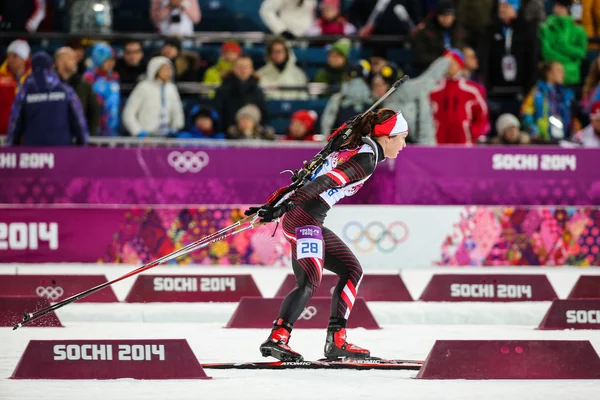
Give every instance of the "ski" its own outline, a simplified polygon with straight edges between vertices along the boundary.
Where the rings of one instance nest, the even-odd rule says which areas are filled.
[[[419,370],[422,366],[424,361],[410,360],[384,359],[372,357],[367,359],[356,359],[334,360],[321,359],[314,361],[295,361],[291,362],[275,361],[253,362],[229,363],[206,363],[201,366],[206,369],[269,369],[273,370],[284,369],[343,369],[366,370],[376,369],[385,370]]]

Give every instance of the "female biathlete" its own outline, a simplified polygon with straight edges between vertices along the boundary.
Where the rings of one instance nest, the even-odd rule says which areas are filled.
[[[400,113],[389,109],[382,109],[367,113],[362,120],[339,150],[329,155],[321,168],[310,177],[310,182],[298,189],[280,205],[248,209],[247,215],[258,212],[261,222],[269,222],[282,217],[283,233],[292,247],[292,264],[297,286],[284,299],[270,335],[260,348],[263,357],[272,356],[282,361],[302,361],[303,357],[288,346],[293,326],[320,284],[324,268],[338,275],[340,279],[334,290],[324,352],[325,357],[332,360],[342,358],[370,358],[370,352],[346,341],[346,324],[354,303],[363,273],[360,263],[352,252],[338,236],[323,225],[328,210],[341,199],[356,193],[374,171],[377,164],[387,158],[395,158],[406,145],[405,139],[408,133],[407,122]]]

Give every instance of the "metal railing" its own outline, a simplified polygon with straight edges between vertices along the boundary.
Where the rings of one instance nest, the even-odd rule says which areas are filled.
[[[325,94],[333,94],[340,90],[340,85],[331,85],[323,83],[309,83],[304,86],[267,85],[263,84],[259,85],[267,95],[274,92],[298,92],[298,91],[307,93],[313,97]],[[215,91],[220,86],[217,84],[208,84],[200,82],[176,82],[177,89],[181,95],[199,94],[206,95]],[[120,86],[122,94],[127,94],[134,90],[135,84],[127,84],[121,83]]]
[[[316,135],[317,140],[309,142],[297,141],[275,141],[251,139],[242,140],[220,139],[187,139],[165,138],[148,138],[126,137],[90,137],[88,147],[117,148],[152,147],[208,147],[219,148],[234,147],[287,148],[291,147],[300,148],[312,148],[319,149],[323,147],[325,138],[320,135]],[[4,147],[6,143],[6,136],[0,136],[0,147]]]
[[[52,32],[36,32],[32,33],[24,32],[0,32],[0,39],[14,39],[21,38],[27,40],[67,40],[80,38],[90,40],[116,41],[121,42],[127,40],[152,41],[164,41],[168,36],[156,33],[132,33],[126,32],[120,33],[116,32],[110,33],[76,33]],[[194,43],[199,45],[207,43],[220,43],[230,40],[235,40],[242,43],[252,44],[253,43],[263,43],[279,36],[259,31],[253,32],[206,32],[196,32],[192,35],[183,35],[178,37],[183,41],[188,43]],[[407,37],[403,35],[378,35],[380,36],[362,37],[347,37],[355,45],[363,43],[401,43],[406,42]],[[340,39],[340,36],[330,35],[323,36],[310,36],[298,37],[289,41],[293,45],[307,45],[311,43],[330,43]]]
[[[324,145],[323,141],[304,142],[298,141],[275,141],[251,139],[241,140],[219,139],[186,139],[164,138],[147,138],[125,137],[90,137],[89,146],[94,147],[110,147],[108,148],[123,147],[127,148],[132,147],[239,147],[284,148],[294,147],[313,148],[320,148]],[[319,135],[318,139],[325,139]]]

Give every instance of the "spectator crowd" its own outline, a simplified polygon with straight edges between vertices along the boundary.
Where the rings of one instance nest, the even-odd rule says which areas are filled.
[[[149,0],[149,18],[156,32],[164,36],[163,46],[150,53],[142,41],[128,40],[118,49],[107,41],[84,42],[76,39],[50,53],[32,50],[26,36],[9,42],[4,63],[0,67],[0,130],[8,145],[85,145],[90,136],[112,136],[309,141],[320,140],[383,96],[405,72],[404,60],[390,59],[390,45],[371,42],[362,46],[363,56],[353,60],[354,38],[372,38],[381,35],[403,35],[407,39],[395,46],[409,45],[413,64],[409,80],[384,100],[380,106],[401,110],[410,128],[409,141],[428,145],[445,144],[498,144],[507,145],[552,144],[600,147],[600,57],[594,58],[600,47],[600,0],[398,0],[378,1],[356,0],[263,0],[258,13],[272,35],[265,46],[263,66],[244,51],[243,43],[225,40],[215,65],[206,65],[194,49],[184,48],[182,38],[191,35],[204,18],[198,0]],[[0,1],[0,30],[23,33],[36,31],[47,14],[45,0]],[[311,109],[294,109],[285,132],[277,132],[270,124],[268,101],[302,102],[312,97],[306,89],[309,83],[320,83],[329,89],[318,95],[328,103],[320,115]],[[74,32],[86,26],[109,30],[112,10],[111,1],[72,0],[70,32]],[[295,53],[298,38],[328,36],[321,68],[311,76],[299,65]],[[187,110],[177,84],[200,81],[211,88]],[[124,96],[123,86],[134,88]]]

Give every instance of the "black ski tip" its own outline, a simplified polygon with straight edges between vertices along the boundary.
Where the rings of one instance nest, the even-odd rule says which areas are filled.
[[[22,326],[21,323],[17,323],[13,324],[13,330],[15,330]]]

